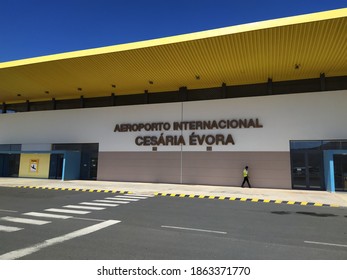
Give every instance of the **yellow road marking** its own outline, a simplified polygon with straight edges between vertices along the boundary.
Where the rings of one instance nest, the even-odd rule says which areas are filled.
[[[314,206],[323,206],[323,204],[317,203],[315,203]]]

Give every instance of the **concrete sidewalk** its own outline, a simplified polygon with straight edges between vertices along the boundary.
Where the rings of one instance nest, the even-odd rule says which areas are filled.
[[[191,185],[177,184],[151,183],[118,182],[100,181],[83,181],[79,180],[67,181],[44,179],[18,178],[0,178],[0,186],[5,187],[30,186],[39,187],[71,188],[101,190],[128,191],[137,194],[154,194],[159,193],[164,194],[174,194],[197,195],[208,196],[229,197],[247,199],[280,200],[284,201],[307,202],[321,204],[326,204],[343,207],[347,207],[347,192],[343,192],[331,193],[323,191],[282,190],[281,189],[243,188],[232,186],[228,187],[222,186]]]

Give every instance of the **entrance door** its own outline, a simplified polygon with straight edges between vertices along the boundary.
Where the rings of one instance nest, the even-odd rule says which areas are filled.
[[[335,186],[335,190],[338,191],[347,191],[347,155],[337,154],[333,156],[334,164],[334,168]]]
[[[323,162],[322,153],[320,152],[307,152],[307,169],[308,185],[310,189],[314,189],[319,190],[323,189],[323,182],[322,178],[323,170]]]
[[[97,172],[98,158],[96,157],[90,159],[90,179],[96,180],[97,178]]]
[[[20,155],[18,154],[0,154],[0,177],[18,177],[19,171],[20,159]]]
[[[79,180],[96,180],[97,176],[97,165],[99,145],[98,143],[75,143],[71,144],[52,144],[52,150],[57,151],[79,151],[81,156],[80,161],[80,169]]]
[[[306,158],[305,153],[299,152],[294,152],[291,154],[292,168],[292,182],[293,188],[305,188],[307,187],[306,176]]]
[[[293,188],[300,189],[320,190],[324,190],[323,175],[323,162],[322,153],[319,151],[300,151],[291,153],[292,169],[292,182]]]
[[[98,161],[97,154],[95,157],[95,153],[82,153],[81,160],[81,166],[80,179],[83,180],[96,180],[97,178],[97,167]]]
[[[62,174],[64,155],[62,154],[51,154],[50,162],[49,177],[51,179],[62,179]]]

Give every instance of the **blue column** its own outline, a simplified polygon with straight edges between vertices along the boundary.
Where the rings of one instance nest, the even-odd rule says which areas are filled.
[[[334,159],[334,155],[340,155],[347,154],[347,150],[326,150],[328,151],[324,151],[324,168],[325,182],[327,191],[331,192],[335,192],[335,182]]]
[[[328,189],[328,191],[333,192],[335,192],[335,187],[334,170],[334,162],[332,157],[329,161],[329,169],[330,177],[329,175],[330,183],[330,189]]]
[[[64,153],[63,163],[62,172],[62,181],[66,180],[65,179],[65,175],[66,161],[66,154]]]
[[[330,192],[335,192],[335,188],[334,171],[334,163],[333,159],[334,151],[330,150],[326,150],[328,151],[323,151],[324,163],[324,174],[325,180],[326,190]]]

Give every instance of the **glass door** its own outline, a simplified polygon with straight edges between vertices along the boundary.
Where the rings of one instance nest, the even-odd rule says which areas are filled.
[[[308,187],[310,189],[314,189],[319,190],[323,189],[323,164],[322,153],[320,152],[308,152],[307,155],[307,167]]]
[[[97,178],[97,172],[98,158],[96,157],[94,157],[90,159],[91,163],[90,161],[90,179],[96,180]]]
[[[49,178],[52,179],[62,179],[62,174],[64,155],[62,154],[51,154],[50,163]]]
[[[294,152],[291,154],[292,168],[292,184],[293,188],[306,188],[307,184],[306,179],[306,160],[305,153],[299,152]]]
[[[319,151],[296,151],[291,153],[292,173],[292,184],[293,188],[298,189],[320,190],[324,190],[323,166],[323,162],[322,153]]]
[[[334,162],[334,168],[335,186],[335,190],[338,191],[347,191],[347,155],[337,154],[333,156]]]

